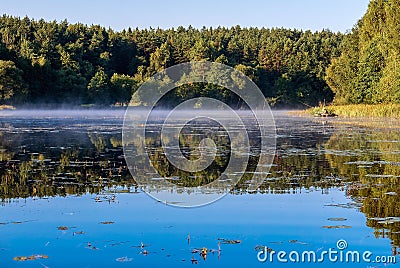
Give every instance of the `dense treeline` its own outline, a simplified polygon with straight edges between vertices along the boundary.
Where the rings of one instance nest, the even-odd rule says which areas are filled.
[[[399,0],[372,0],[369,5],[367,12],[364,16],[344,39],[342,45],[342,52],[341,56],[332,60],[332,64],[327,70],[326,80],[329,85],[335,94],[335,102],[339,104],[346,104],[350,103],[354,104],[363,103],[369,104],[386,103],[400,103],[400,4]]]
[[[315,32],[283,29],[232,28],[209,28],[195,29],[191,27],[165,30],[157,29],[129,29],[118,32],[95,25],[71,24],[66,21],[59,22],[19,18],[3,15],[0,20],[0,104],[8,104],[19,105],[28,103],[53,104],[67,103],[76,105],[93,103],[106,105],[129,102],[132,93],[149,77],[163,68],[187,61],[206,60],[228,64],[243,72],[256,82],[271,103],[297,105],[305,104],[314,105],[323,100],[332,101],[333,94],[324,79],[326,75],[325,71],[333,57],[340,57],[339,47],[344,36],[329,31]],[[185,96],[169,96],[173,97],[185,98]]]
[[[367,12],[351,31],[345,35],[328,31],[314,32],[284,29],[246,28],[209,28],[195,29],[191,27],[164,30],[160,29],[129,29],[118,32],[96,25],[71,24],[66,21],[56,22],[37,21],[27,18],[19,18],[3,15],[0,19],[0,104],[58,104],[65,103],[77,105],[86,104],[126,104],[135,90],[154,73],[167,67],[188,61],[207,60],[228,64],[248,75],[260,88],[271,104],[284,105],[315,105],[322,101],[329,102],[333,100],[338,104],[355,104],[400,103],[400,9],[399,0],[371,0]],[[173,103],[191,97],[197,89],[170,94],[164,103]],[[212,97],[219,92],[213,88],[205,90]],[[232,100],[227,97],[227,104]]]

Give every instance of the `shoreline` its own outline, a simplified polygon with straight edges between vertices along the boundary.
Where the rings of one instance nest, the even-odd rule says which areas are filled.
[[[375,118],[379,118],[400,119],[400,104],[352,104],[348,105],[337,105],[323,106],[315,107],[304,110],[304,113],[311,115],[322,117],[323,113],[327,115],[327,117],[331,116],[335,116],[343,118],[367,118],[371,119]]]
[[[350,119],[364,118],[371,119],[389,119],[400,120],[400,104],[353,104],[351,105],[334,105],[314,107],[305,109],[291,108],[284,109],[278,108],[271,108],[271,111],[275,112],[280,111],[284,111],[289,115],[322,118],[336,117]],[[59,110],[70,111],[80,111],[78,110],[87,111],[110,110],[126,110],[129,106],[118,106],[90,105],[62,105],[58,106],[52,105],[25,105],[17,107],[10,105],[0,105],[0,111],[15,111],[38,110],[55,111]]]

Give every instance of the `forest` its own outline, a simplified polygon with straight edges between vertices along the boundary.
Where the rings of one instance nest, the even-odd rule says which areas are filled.
[[[196,29],[192,27],[171,29],[129,29],[117,31],[97,25],[72,24],[65,20],[61,22],[38,20],[3,15],[0,19],[0,105],[27,106],[43,105],[53,107],[64,105],[83,106],[99,105],[104,106],[128,104],[132,95],[141,84],[158,71],[182,62],[207,60],[226,64],[244,73],[256,83],[272,106],[304,107],[317,105],[322,102],[343,104],[364,103],[400,103],[400,65],[397,61],[400,56],[400,9],[398,0],[372,0],[365,16],[356,23],[352,30],[345,33],[334,33],[328,30],[314,32],[294,29],[225,27]],[[177,93],[168,95],[167,103],[190,98],[190,91],[187,96]],[[209,90],[208,94],[211,98],[216,90]]]

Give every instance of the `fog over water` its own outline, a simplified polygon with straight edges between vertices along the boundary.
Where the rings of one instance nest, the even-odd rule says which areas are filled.
[[[312,250],[319,252],[323,249],[335,248],[338,239],[345,239],[349,245],[349,250],[370,251],[376,256],[395,256],[399,262],[400,233],[400,216],[398,206],[400,199],[400,130],[386,120],[380,119],[386,128],[379,128],[356,124],[360,119],[299,117],[288,115],[286,111],[273,111],[276,128],[276,155],[270,171],[262,173],[266,178],[256,192],[248,190],[253,183],[253,174],[262,174],[255,170],[256,151],[250,150],[248,168],[242,179],[225,197],[210,205],[191,209],[177,209],[155,200],[144,194],[136,181],[138,174],[128,170],[123,149],[123,140],[125,109],[45,110],[0,110],[0,251],[0,267],[39,267],[63,267],[67,266],[86,267],[114,267],[120,262],[127,261],[138,267],[155,267],[161,263],[166,267],[189,267],[195,259],[200,267],[266,266],[258,262],[257,255],[260,246],[267,246],[275,251]],[[181,132],[180,145],[165,147],[180,150],[185,158],[195,160],[203,153],[214,152],[199,142],[204,138],[211,138],[216,144],[215,161],[206,169],[196,172],[186,172],[172,167],[161,146],[158,135],[170,110],[156,110],[146,123],[146,137],[132,140],[144,142],[146,151],[135,150],[135,156],[147,153],[158,174],[148,181],[155,182],[165,179],[177,186],[197,187],[219,179],[230,159],[233,144],[226,129],[232,127],[234,133],[241,128],[229,122],[221,127],[216,121],[200,119],[185,124]],[[237,111],[251,128],[247,132],[257,145],[259,136],[249,111]],[[181,128],[176,123],[191,116],[182,111],[170,129]],[[131,109],[132,114],[143,120],[144,110]],[[134,172],[144,165],[137,157],[133,164]],[[198,251],[205,247],[211,250],[204,260]],[[349,267],[366,267],[366,263],[351,263]],[[322,267],[337,267],[337,263],[325,262]],[[214,115],[217,111],[207,111],[200,109],[201,113]],[[220,241],[221,254],[210,249],[217,249]],[[299,263],[299,267],[310,267],[308,263]],[[26,263],[18,263],[26,257]],[[167,204],[182,205],[176,202]],[[190,233],[190,244],[187,238]]]
[[[125,109],[109,109],[105,110],[79,109],[56,109],[52,110],[46,109],[25,109],[19,110],[6,110],[0,111],[0,117],[29,117],[38,118],[42,117],[49,118],[86,118],[107,117],[123,117],[125,113]]]
[[[83,120],[88,119],[121,119],[121,128],[122,126],[124,117],[126,114],[127,109],[119,108],[121,109],[42,109],[28,109],[6,110],[0,110],[0,118],[16,118],[20,119],[24,118],[29,119],[72,119],[76,120],[81,119]],[[202,116],[212,118],[217,114],[219,116],[228,117],[232,116],[231,111],[221,110],[216,110],[194,109],[196,110],[174,112],[174,118],[180,119],[185,118],[191,118],[197,116]],[[158,109],[156,110],[152,110],[148,119],[165,119],[172,110]],[[129,116],[136,116],[142,120],[144,120],[148,114],[149,110],[139,109],[135,109],[129,108],[128,112]],[[286,114],[288,110],[278,110],[271,112],[267,110],[265,113],[257,113],[270,121],[274,117]],[[249,110],[235,110],[235,113],[240,116],[244,121],[249,116],[254,117],[254,113]]]

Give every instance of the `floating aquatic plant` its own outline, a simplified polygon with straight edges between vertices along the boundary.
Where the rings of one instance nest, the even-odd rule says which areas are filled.
[[[329,218],[326,220],[331,221],[345,221],[348,219],[344,218]]]
[[[329,229],[348,229],[353,227],[346,225],[325,225],[327,226],[323,226],[322,228]]]
[[[240,244],[241,242],[241,240],[235,240],[220,238],[218,238],[219,242],[220,240],[222,244]]]
[[[46,255],[36,254],[28,256],[18,256],[13,258],[14,261],[27,261],[41,259],[46,259],[50,258]]]
[[[126,256],[124,257],[116,258],[116,261],[119,262],[130,262],[134,259],[133,258],[129,258]]]

